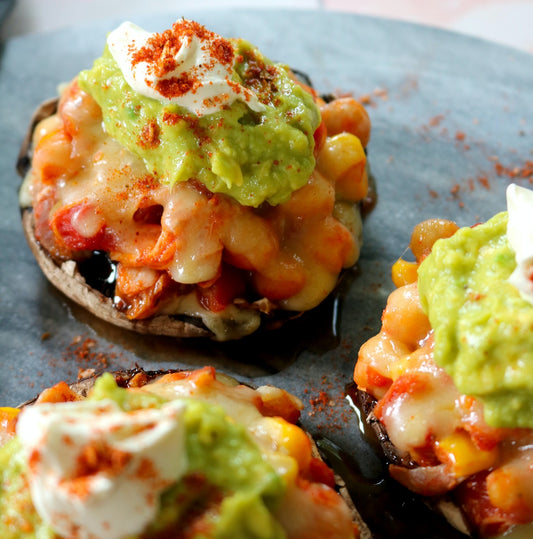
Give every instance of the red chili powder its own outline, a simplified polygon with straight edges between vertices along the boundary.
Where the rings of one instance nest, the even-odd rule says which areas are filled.
[[[132,66],[144,61],[148,66],[148,71],[160,79],[175,70],[178,66],[176,57],[182,46],[183,41],[197,38],[201,43],[203,48],[208,51],[213,60],[225,65],[231,65],[234,58],[234,50],[231,42],[208,30],[197,22],[183,19],[176,22],[171,28],[162,33],[156,33],[148,39],[144,47],[132,52]],[[193,74],[184,73],[179,77],[166,78],[157,82],[155,89],[163,96],[169,99],[180,96],[189,92],[195,92],[203,83]]]
[[[164,97],[170,99],[174,97],[178,97],[190,92],[194,93],[201,85],[201,84],[198,78],[191,78],[187,73],[183,73],[180,77],[173,77],[160,80],[156,85],[156,90]]]
[[[142,148],[146,148],[153,149],[158,147],[160,143],[159,135],[160,133],[160,129],[156,121],[153,120],[146,123],[143,127],[140,134],[138,139],[138,143]]]
[[[494,169],[497,175],[501,177],[506,177],[510,179],[527,179],[531,183],[533,183],[533,160],[526,160],[523,165],[510,167],[502,165],[499,161],[495,162]]]
[[[437,126],[441,124],[445,117],[441,114],[435,116],[430,119],[429,124],[431,126]]]
[[[52,369],[59,368],[63,376],[72,376],[72,378],[77,375],[79,379],[83,378],[96,372],[105,370],[109,367],[110,363],[121,359],[119,353],[118,355],[111,344],[107,351],[102,351],[95,339],[81,335],[77,335],[65,348],[60,357],[46,358],[42,358],[48,362],[48,367]],[[74,371],[72,375],[68,374],[65,369]]]
[[[321,431],[329,431],[340,430],[354,421],[353,415],[347,399],[345,390],[346,386],[351,380],[345,380],[342,374],[332,375],[322,375],[317,387],[312,385],[304,390],[311,408],[308,412],[308,416],[315,419],[317,429]],[[350,363],[353,361],[353,347],[351,343],[347,341],[341,344],[341,348],[340,355],[338,359]]]

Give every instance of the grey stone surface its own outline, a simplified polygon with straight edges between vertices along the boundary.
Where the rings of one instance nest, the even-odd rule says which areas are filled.
[[[226,344],[150,339],[110,327],[88,315],[55,292],[41,274],[25,242],[20,224],[17,194],[20,181],[15,172],[16,156],[31,113],[38,103],[54,95],[58,84],[71,78],[101,53],[106,33],[122,21],[85,25],[55,33],[15,38],[4,43],[0,58],[0,404],[13,406],[29,398],[44,387],[61,379],[74,380],[82,368],[128,368],[138,364],[147,369],[211,365],[255,384],[275,383],[299,395],[306,406],[301,420],[314,433],[324,435],[355,459],[355,464],[369,485],[381,484],[382,467],[360,432],[355,415],[341,393],[350,381],[359,346],[379,329],[381,313],[391,288],[390,267],[407,246],[413,225],[428,217],[450,218],[465,226],[484,220],[506,207],[504,193],[510,178],[495,173],[495,157],[504,167],[519,167],[532,158],[533,102],[533,57],[515,50],[428,27],[345,14],[298,11],[257,11],[177,13],[133,21],[153,31],[165,30],[179,15],[193,18],[225,36],[243,36],[259,46],[271,59],[280,60],[309,74],[319,92],[341,92],[370,97],[368,109],[374,126],[368,154],[378,190],[378,204],[365,221],[365,241],[357,268],[348,273],[338,293],[317,310],[276,332]],[[326,413],[310,402],[320,389],[327,392],[334,406]],[[84,359],[79,353],[87,339],[95,341]],[[342,422],[341,414],[352,414],[354,421]]]

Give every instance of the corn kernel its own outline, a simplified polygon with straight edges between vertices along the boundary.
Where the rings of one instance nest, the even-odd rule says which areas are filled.
[[[4,420],[5,419],[11,419],[16,417],[20,413],[20,409],[18,408],[6,407],[0,407],[0,421]]]
[[[464,477],[479,472],[488,468],[494,464],[498,456],[498,447],[488,450],[480,449],[476,447],[468,433],[464,431],[457,431],[437,442],[436,446],[437,452],[437,456],[451,463],[454,475],[457,477]]]
[[[296,425],[292,424],[280,417],[272,417],[270,418],[264,418],[265,425],[280,453],[285,454],[294,458],[298,464],[300,470],[306,470],[309,465],[311,458],[311,446],[310,441],[306,433]]]
[[[20,409],[8,407],[0,407],[0,446],[15,435],[16,422]]]
[[[319,171],[327,177],[331,181],[335,182],[344,175],[352,168],[358,166],[363,170],[366,162],[366,156],[362,145],[360,141],[355,135],[348,133],[341,133],[327,138],[318,156],[317,164]]]
[[[277,453],[268,453],[268,461],[278,475],[284,479],[287,484],[294,484],[299,474],[299,469],[297,461],[293,457]]]
[[[4,431],[13,429],[16,422],[17,417],[20,412],[20,409],[8,407],[0,407],[0,428]]]
[[[392,278],[394,285],[398,288],[402,286],[416,282],[418,277],[417,273],[418,265],[416,262],[409,262],[401,258],[393,264],[391,274],[392,272]]]

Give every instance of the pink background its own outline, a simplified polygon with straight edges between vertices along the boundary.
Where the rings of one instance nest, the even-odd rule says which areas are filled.
[[[377,0],[323,0],[323,4],[326,9],[341,10],[411,21],[450,29],[466,33],[533,52],[533,1],[528,0]]]
[[[0,32],[0,37],[4,38],[36,31],[58,29],[64,26],[106,17],[119,17],[126,12],[130,14],[163,11],[180,13],[188,8],[213,9],[240,7],[309,9],[342,11],[404,20],[441,27],[487,39],[533,53],[533,0],[252,0],[16,0],[16,5]]]

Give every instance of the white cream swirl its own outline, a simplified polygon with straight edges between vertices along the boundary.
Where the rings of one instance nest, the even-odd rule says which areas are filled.
[[[122,72],[127,82],[135,92],[164,103],[173,103],[186,108],[199,116],[216,112],[238,99],[243,101],[254,111],[261,112],[266,108],[251,90],[232,80],[233,71],[236,57],[232,43],[215,33],[207,30],[197,22],[180,19],[173,25],[172,29],[160,34],[153,34],[130,22],[125,22],[109,34],[107,42],[110,51]]]
[[[506,192],[508,214],[507,237],[514,252],[517,266],[509,278],[509,282],[517,288],[523,298],[533,305],[533,228],[532,224],[533,206],[533,191],[527,189],[511,183]]]
[[[160,493],[185,473],[187,462],[184,445],[184,427],[181,418],[184,408],[183,402],[175,401],[164,404],[160,409],[150,408],[127,413],[121,410],[115,402],[106,400],[45,404],[39,404],[25,408],[21,413],[17,425],[17,433],[27,459],[30,488],[34,505],[41,518],[59,535],[81,539],[119,539],[142,532],[154,518],[158,510]]]

